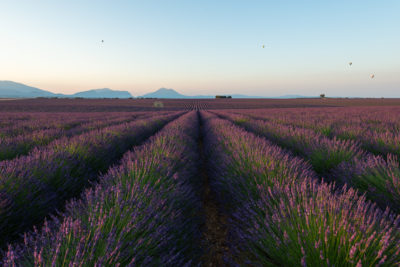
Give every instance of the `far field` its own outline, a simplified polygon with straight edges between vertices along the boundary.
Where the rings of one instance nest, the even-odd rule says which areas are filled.
[[[318,98],[298,99],[185,99],[89,99],[53,99],[39,98],[37,99],[16,99],[12,101],[3,102],[0,106],[0,111],[39,111],[48,112],[99,111],[143,111],[158,110],[162,109],[167,110],[213,109],[249,109],[272,108],[297,107],[330,107],[353,106],[400,106],[400,99],[396,98],[380,99],[375,98],[357,99],[335,98],[328,98],[322,99]],[[163,108],[158,107],[155,102],[162,102]]]
[[[328,266],[400,266],[400,99],[328,99],[212,99],[204,100],[124,99],[25,99],[0,102],[0,266]]]

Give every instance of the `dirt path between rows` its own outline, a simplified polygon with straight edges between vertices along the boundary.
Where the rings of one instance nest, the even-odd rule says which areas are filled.
[[[205,224],[203,230],[203,238],[202,243],[206,252],[203,258],[203,266],[227,266],[223,259],[225,254],[230,252],[227,243],[227,218],[220,213],[214,196],[210,186],[210,178],[207,172],[207,164],[204,152],[202,129],[202,122],[200,117],[200,138],[198,143],[198,147],[201,159],[200,173],[203,184],[202,198],[205,215]]]

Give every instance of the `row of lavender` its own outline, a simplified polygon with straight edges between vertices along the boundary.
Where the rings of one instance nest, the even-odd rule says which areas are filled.
[[[343,140],[335,138],[331,139],[316,132],[310,129],[290,126],[263,120],[256,120],[244,115],[239,115],[226,112],[218,112],[219,115],[230,120],[239,125],[278,144],[283,147],[289,149],[306,160],[310,162],[316,172],[330,181],[334,181],[340,185],[346,184],[357,189],[362,193],[366,193],[367,197],[376,202],[383,210],[388,206],[392,209],[398,212],[400,211],[399,200],[400,202],[400,166],[397,158],[389,154],[386,159],[380,156],[376,156],[363,150],[357,142],[350,140]]]
[[[303,108],[273,109],[231,110],[233,112],[245,113],[260,118],[267,119],[271,121],[319,130],[327,133],[330,131],[329,127],[349,126],[354,125],[361,126],[366,130],[374,130],[379,132],[383,131],[400,132],[400,123],[398,116],[400,112],[400,108],[395,106],[391,107],[375,107],[347,107]]]
[[[124,117],[108,118],[106,115],[104,119],[97,118],[93,121],[76,120],[71,120],[65,124],[58,126],[51,125],[44,129],[37,129],[32,131],[28,131],[16,136],[6,137],[0,139],[0,161],[2,160],[11,159],[17,156],[28,154],[33,148],[47,145],[54,140],[65,136],[70,137],[76,135],[95,129],[106,127],[117,124],[121,124],[124,122],[129,122],[139,116],[130,114]]]
[[[346,140],[353,140],[360,143],[363,148],[375,154],[384,155],[390,153],[400,156],[400,119],[399,121],[400,109],[397,107],[382,107],[378,108],[374,107],[354,107],[352,108],[325,108],[276,110],[243,110],[238,113],[246,114],[258,119],[266,120],[280,124],[311,129],[318,133],[331,138],[335,137]]]
[[[70,138],[61,138],[44,147],[34,150],[28,155],[0,162],[0,247],[4,247],[6,243],[16,239],[19,235],[33,226],[42,222],[45,216],[64,206],[66,200],[79,194],[89,183],[97,178],[98,174],[107,170],[109,166],[118,161],[127,150],[143,141],[157,131],[164,125],[179,115],[179,112],[168,115],[157,116],[150,118],[98,129]]]
[[[100,179],[97,185],[83,193],[81,199],[71,201],[60,218],[46,221],[42,229],[25,234],[24,242],[14,246],[10,245],[4,255],[2,265],[7,266],[131,266],[150,264],[152,266],[173,266],[196,265],[200,262],[201,250],[199,243],[202,220],[200,216],[201,205],[200,196],[195,192],[201,183],[196,176],[198,156],[197,150],[198,126],[198,116],[194,111],[170,123],[143,145],[124,155],[120,165],[112,168]]]
[[[78,114],[74,113],[62,114],[66,117],[50,117],[48,122],[40,120],[29,120],[26,129],[18,131],[19,135],[0,137],[0,161],[13,158],[20,155],[27,155],[33,148],[46,145],[55,140],[64,137],[69,137],[83,133],[92,130],[106,127],[131,121],[137,118],[144,118],[153,115],[149,111],[148,113],[136,112],[138,113],[118,114],[104,114],[88,117],[87,115],[82,118],[80,113]],[[7,131],[0,129],[0,133],[6,135]],[[18,126],[12,125],[13,129]]]
[[[227,259],[233,264],[249,264],[255,266],[266,266],[271,265],[288,266],[393,266],[400,263],[400,218],[388,211],[384,212],[353,190],[345,188],[335,189],[335,185],[319,182],[309,163],[292,155],[279,147],[236,126],[209,113],[202,112],[205,128],[205,141],[208,158],[209,169],[212,179],[212,187],[224,211],[230,218],[230,245],[234,256]]]
[[[115,119],[119,117],[127,117],[133,113],[122,112],[120,113],[79,113],[75,112],[63,113],[36,113],[19,112],[15,113],[0,113],[0,138],[9,137],[13,137],[29,133],[33,131],[58,128],[68,130],[78,125],[105,118],[110,119]]]

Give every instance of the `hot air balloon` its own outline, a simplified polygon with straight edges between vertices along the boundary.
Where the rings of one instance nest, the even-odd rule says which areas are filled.
[[[262,48],[265,48],[265,45],[263,43]]]
[[[104,43],[104,40],[101,40],[102,43]]]
[[[352,66],[352,62],[349,62],[349,65]]]
[[[375,76],[374,74],[371,74],[370,78],[371,77],[372,80]]]

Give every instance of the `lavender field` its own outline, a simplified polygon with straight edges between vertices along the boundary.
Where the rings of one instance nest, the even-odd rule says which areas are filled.
[[[317,100],[279,102],[258,100],[235,101],[231,107],[228,101],[165,100],[165,108],[152,107],[153,100],[144,100],[134,107],[127,101],[111,100],[94,102],[79,100],[74,107],[72,100],[64,100],[62,108],[50,105],[44,99],[28,101],[19,111],[11,100],[7,104],[10,110],[0,113],[0,266],[358,266],[400,266],[400,106],[392,103],[371,105],[371,100],[348,102],[333,101],[319,105]]]

